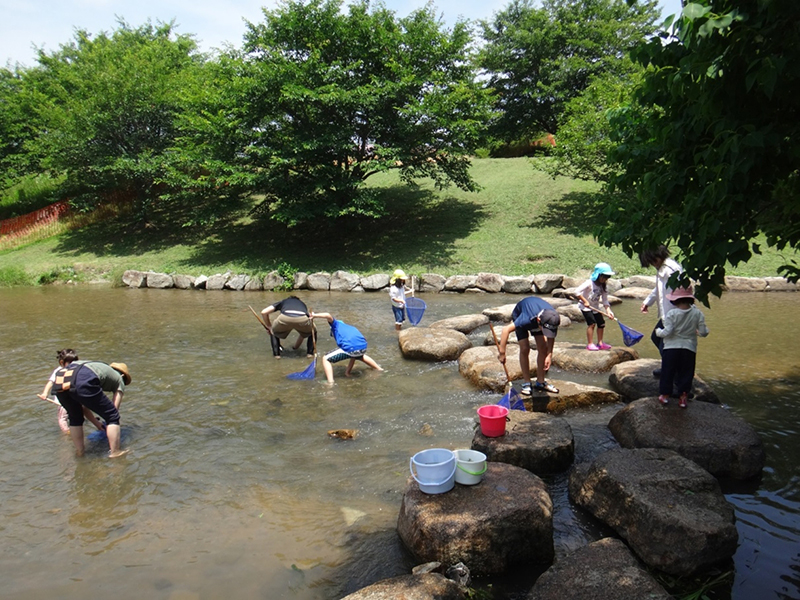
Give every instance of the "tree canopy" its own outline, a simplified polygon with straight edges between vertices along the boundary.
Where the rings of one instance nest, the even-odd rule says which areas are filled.
[[[614,197],[607,209],[608,224],[597,231],[604,245],[620,245],[628,255],[672,241],[678,244],[687,273],[701,283],[699,294],[719,293],[727,266],[745,262],[759,250],[758,237],[763,234],[768,244],[781,250],[800,248],[800,27],[800,4],[791,0],[702,0],[686,5],[675,25],[675,38],[666,33],[635,50],[636,59],[649,67],[629,109],[617,111],[612,124],[618,141],[610,156],[619,169],[610,184]],[[796,261],[788,259],[783,271],[796,278],[800,273]]]
[[[509,6],[481,25],[485,42],[477,61],[488,77],[488,86],[498,95],[497,113],[491,132],[501,140],[511,141],[545,132],[556,133],[559,129],[566,103],[581,94],[596,77],[608,73],[621,75],[629,69],[628,52],[656,32],[656,20],[659,14],[656,0],[543,0],[540,8],[535,7],[532,0],[512,0]]]
[[[428,176],[441,188],[452,183],[466,190],[477,189],[470,176],[468,155],[477,148],[488,112],[488,93],[476,82],[469,58],[471,32],[463,21],[446,31],[429,5],[401,19],[383,6],[356,1],[343,13],[341,0],[288,1],[275,10],[265,10],[263,23],[249,24],[242,53],[224,60],[218,74],[224,88],[213,93],[189,126],[193,152],[212,151],[204,160],[266,198],[261,208],[269,217],[291,225],[320,217],[333,218],[351,214],[378,216],[383,211],[380,202],[363,184],[374,173],[396,168],[407,183]]]

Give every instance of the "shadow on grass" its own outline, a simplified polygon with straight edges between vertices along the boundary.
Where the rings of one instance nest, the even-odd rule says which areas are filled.
[[[436,266],[447,265],[452,259],[454,242],[466,236],[483,222],[484,214],[479,204],[450,197],[445,194],[398,185],[377,190],[386,206],[386,215],[379,219],[353,217],[308,224],[289,229],[279,223],[262,219],[246,223],[241,218],[251,206],[251,201],[240,203],[228,219],[218,221],[211,227],[180,227],[186,218],[187,207],[172,207],[169,213],[155,214],[148,225],[134,224],[129,218],[110,219],[64,235],[56,250],[63,254],[89,252],[104,256],[121,256],[155,252],[180,244],[194,247],[191,257],[178,264],[187,267],[213,267],[232,262],[253,273],[270,271],[284,262],[301,271],[332,271],[340,269],[365,272],[385,270],[400,265],[418,264]]]
[[[302,225],[289,229],[278,223],[260,220],[247,225],[233,224],[215,230],[214,236],[199,246],[187,263],[195,265],[213,265],[235,260],[246,269],[253,272],[274,268],[282,263],[287,263],[298,270],[311,272],[321,270],[331,272],[340,269],[361,272],[379,271],[410,264],[446,266],[452,259],[453,243],[477,228],[485,217],[479,205],[419,189],[395,186],[378,190],[386,208],[386,215],[379,219],[353,217]]]
[[[570,192],[550,202],[544,212],[536,217],[528,226],[532,228],[549,227],[557,229],[559,233],[577,236],[591,235],[597,225],[606,221],[603,212],[605,195],[600,192]]]

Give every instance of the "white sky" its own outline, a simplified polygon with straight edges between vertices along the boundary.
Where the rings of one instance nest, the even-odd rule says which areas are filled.
[[[228,43],[236,47],[241,47],[246,21],[258,22],[262,20],[262,5],[272,10],[277,4],[276,0],[126,0],[0,0],[0,65],[12,66],[17,63],[27,66],[35,66],[35,46],[53,52],[62,44],[69,42],[77,29],[83,29],[94,35],[102,31],[110,32],[117,28],[117,16],[121,18],[135,28],[150,19],[153,23],[175,21],[178,34],[194,34],[203,51],[221,47]],[[435,0],[432,5],[450,26],[460,17],[472,20],[487,19],[509,4],[509,0]],[[426,4],[426,0],[385,0],[385,5],[401,17]],[[680,0],[659,0],[663,16],[680,12]]]

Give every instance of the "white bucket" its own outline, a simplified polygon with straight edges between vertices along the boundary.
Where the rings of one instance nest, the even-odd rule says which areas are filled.
[[[453,489],[455,483],[456,461],[455,454],[451,450],[436,448],[421,451],[410,458],[410,467],[411,475],[417,482],[421,491],[428,494],[438,494],[447,492]]]
[[[455,481],[460,484],[465,485],[475,485],[481,482],[482,478],[488,467],[486,455],[478,451],[463,449],[454,451],[457,469],[455,476]]]

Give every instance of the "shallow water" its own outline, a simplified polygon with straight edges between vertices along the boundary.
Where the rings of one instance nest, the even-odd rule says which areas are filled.
[[[289,381],[284,375],[306,369],[310,360],[289,350],[281,361],[272,359],[266,333],[250,312],[282,298],[282,294],[117,289],[87,286],[0,290],[4,384],[0,392],[0,505],[3,539],[0,566],[4,598],[85,598],[113,593],[118,598],[252,598],[335,599],[380,579],[406,573],[413,564],[394,532],[411,455],[427,447],[469,448],[477,407],[498,398],[475,390],[458,375],[456,363],[434,364],[402,359],[387,298],[382,294],[299,293],[314,311],[326,311],[361,328],[370,343],[368,353],[387,370],[379,374],[358,363],[350,380],[337,365],[335,386],[325,385],[320,364],[315,381]],[[705,311],[712,335],[700,342],[698,370],[732,409],[759,430],[769,455],[761,482],[726,494],[735,507],[740,540],[730,597],[800,598],[800,452],[794,438],[800,424],[800,374],[791,325],[800,317],[800,295],[790,294],[730,294]],[[122,404],[123,446],[132,450],[126,457],[108,461],[104,441],[90,441],[86,457],[76,459],[70,441],[56,426],[56,408],[35,398],[55,365],[54,352],[63,346],[77,349],[82,358],[127,362],[134,379]],[[548,479],[555,505],[556,553],[561,556],[609,532],[569,505],[565,475]],[[577,459],[616,445],[605,425],[619,405],[568,413],[575,436]],[[422,323],[519,300],[518,295],[425,295],[429,308]],[[536,575],[535,569],[493,584],[495,598],[518,598]],[[649,334],[654,316],[638,314],[638,301],[629,301],[614,310],[625,324]],[[553,378],[574,379],[607,386],[607,376],[552,373]],[[357,428],[359,435],[353,442],[330,439],[328,429]],[[579,324],[559,332],[559,340],[582,341],[585,329]],[[324,324],[318,345],[321,353],[334,347]],[[644,357],[657,357],[647,338],[636,347]],[[622,343],[612,324],[606,341]]]

